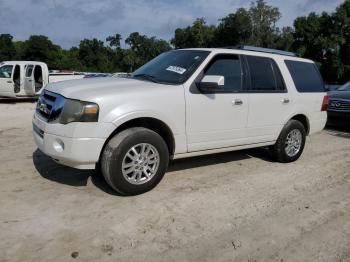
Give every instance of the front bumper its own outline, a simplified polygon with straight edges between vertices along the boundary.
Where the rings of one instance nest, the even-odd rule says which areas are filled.
[[[107,138],[89,137],[71,137],[63,135],[53,134],[46,131],[49,124],[34,115],[33,122],[33,135],[37,146],[43,153],[49,156],[57,162],[64,165],[80,169],[94,169],[96,164],[99,160],[100,153]]]

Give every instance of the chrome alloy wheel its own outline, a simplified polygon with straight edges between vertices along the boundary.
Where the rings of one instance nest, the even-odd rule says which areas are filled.
[[[301,148],[302,144],[302,135],[301,131],[297,129],[294,129],[288,133],[285,144],[285,150],[286,154],[290,157],[293,157],[298,154]]]
[[[153,145],[146,143],[142,143],[134,146],[128,151],[124,157],[122,164],[122,172],[124,177],[129,183],[137,185],[143,184],[151,180],[156,173],[159,167],[160,157],[157,149]]]

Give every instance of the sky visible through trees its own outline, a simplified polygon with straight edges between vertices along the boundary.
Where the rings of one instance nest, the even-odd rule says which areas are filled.
[[[350,80],[350,0],[345,0],[334,12],[317,14],[312,12],[306,16],[296,18],[292,26],[280,28],[276,26],[282,15],[277,7],[268,5],[264,0],[257,0],[248,8],[240,8],[220,19],[217,25],[207,24],[205,18],[199,18],[185,28],[177,28],[171,40],[167,41],[135,32],[131,33],[126,39],[122,39],[119,33],[110,36],[104,41],[95,38],[81,40],[79,46],[67,50],[52,42],[48,37],[41,35],[32,35],[27,41],[14,41],[13,36],[7,33],[0,34],[0,61],[13,60],[34,60],[46,62],[50,69],[54,69],[99,72],[131,72],[151,59],[161,53],[176,48],[203,47],[216,47],[233,46],[241,44],[272,48],[295,52],[300,56],[314,60],[317,64],[326,83],[343,83]]]

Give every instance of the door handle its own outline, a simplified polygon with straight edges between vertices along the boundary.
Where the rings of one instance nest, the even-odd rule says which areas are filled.
[[[291,101],[290,100],[289,98],[286,98],[282,99],[282,101],[283,104],[287,104]]]
[[[243,103],[244,102],[240,99],[236,99],[232,101],[232,104],[235,105],[242,105]]]
[[[13,83],[13,82],[9,80],[9,81],[6,82],[9,83],[11,83],[9,84]]]

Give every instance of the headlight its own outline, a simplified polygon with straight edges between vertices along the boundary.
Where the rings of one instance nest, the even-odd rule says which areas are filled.
[[[59,117],[58,122],[62,124],[67,124],[73,122],[97,122],[98,120],[99,110],[99,106],[98,105],[94,103],[81,101],[77,100],[66,99],[64,105],[63,109]]]

